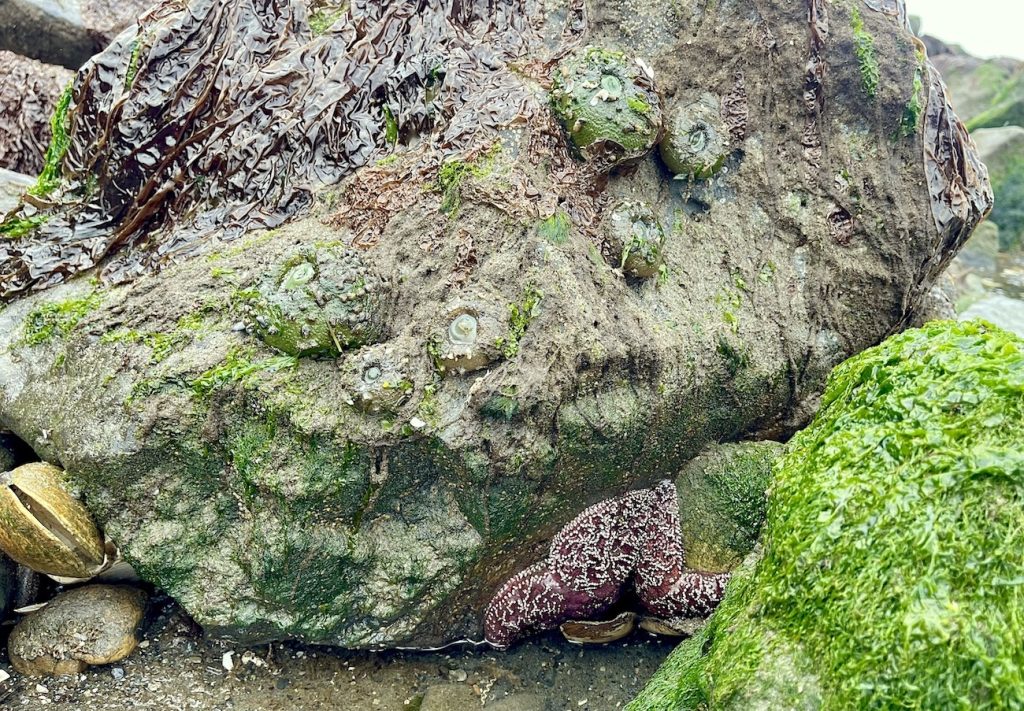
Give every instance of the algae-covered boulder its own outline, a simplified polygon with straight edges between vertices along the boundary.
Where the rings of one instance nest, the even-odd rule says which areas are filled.
[[[1024,126],[1007,126],[1000,128],[977,129],[972,134],[989,171],[995,199],[995,203],[989,219],[999,227],[999,248],[1003,251],[1019,250],[1024,244]]]
[[[292,638],[357,647],[422,646],[481,636],[483,611],[503,582],[542,558],[552,536],[590,505],[670,478],[711,443],[785,437],[805,421],[832,366],[910,323],[934,281],[991,205],[985,170],[904,21],[878,4],[645,2],[499,1],[332,4],[330,14],[311,16],[303,1],[193,0],[161,3],[84,67],[54,118],[55,138],[39,189],[4,224],[0,252],[0,424],[67,473],[109,539],[145,579],[166,590],[209,632],[243,640]],[[664,121],[655,108],[688,105],[711,94],[729,138],[726,159],[707,180],[676,180],[655,149]],[[625,271],[604,227],[614,205],[646,203],[660,257]],[[621,133],[584,138],[590,110],[611,111],[601,126]],[[712,506],[707,516],[725,533],[743,525]]]
[[[736,576],[706,628],[678,648],[630,708],[645,711],[677,709],[1016,708],[1024,703],[1024,632],[1020,589],[1024,568],[1024,340],[982,322],[936,322],[894,337],[839,366],[832,374],[814,423],[794,437],[774,471],[761,556]]]
[[[953,105],[971,131],[983,128],[995,128],[1011,125],[1024,126],[1024,62],[1010,57],[979,58],[972,56],[957,46],[951,46],[926,37],[930,58],[941,72],[949,87]]]

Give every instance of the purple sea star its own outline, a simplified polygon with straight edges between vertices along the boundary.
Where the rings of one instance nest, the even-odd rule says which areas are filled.
[[[507,581],[491,601],[485,613],[485,637],[493,646],[505,648],[529,633],[553,628],[567,620],[588,620],[610,608],[631,582],[643,607],[654,616],[665,618],[705,616],[711,612],[721,599],[730,574],[692,571],[685,568],[675,484],[666,480],[652,488],[631,492],[589,507],[559,531],[551,543],[547,558],[525,569]]]

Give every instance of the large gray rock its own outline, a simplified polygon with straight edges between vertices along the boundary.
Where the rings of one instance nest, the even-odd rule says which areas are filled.
[[[107,45],[114,36],[131,23],[152,4],[151,0],[5,0],[0,6],[0,49],[7,50],[51,64],[57,64],[76,70],[94,54]]]
[[[97,519],[143,577],[172,593],[209,632],[246,640],[288,637],[359,647],[431,645],[480,634],[481,613],[499,585],[544,553],[551,535],[589,504],[672,475],[711,442],[787,434],[807,419],[830,367],[905,325],[991,201],[984,169],[908,31],[892,18],[861,5],[855,17],[845,5],[799,4],[613,3],[464,3],[455,10],[431,1],[411,15],[400,5],[351,9],[321,35],[310,31],[303,4],[202,1],[184,13],[166,4],[137,39],[126,33],[81,73],[65,120],[71,142],[51,208],[16,217],[43,223],[18,240],[0,242],[0,292],[12,301],[0,314],[0,422],[74,476]],[[673,180],[654,150],[612,172],[574,156],[545,93],[556,60],[583,41],[622,51],[617,76],[652,77],[667,111],[695,101],[721,110],[702,131],[728,131],[728,155],[708,180]],[[646,255],[664,265],[655,278],[627,277],[619,268],[628,255],[609,249],[608,221],[619,202],[645,202],[665,237]],[[614,109],[620,78],[595,88],[594,106]],[[321,358],[297,358],[270,348],[256,336],[295,353],[314,343]],[[154,34],[183,42],[178,54],[147,43]],[[645,114],[652,104],[635,100],[627,111]]]

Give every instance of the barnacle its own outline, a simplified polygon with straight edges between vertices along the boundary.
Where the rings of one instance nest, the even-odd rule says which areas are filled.
[[[605,222],[605,233],[607,242],[616,261],[615,266],[622,269],[629,276],[640,278],[650,278],[657,275],[662,264],[665,235],[661,224],[650,206],[645,202],[624,201],[614,207]]]
[[[386,413],[395,413],[409,398],[413,388],[413,382],[408,378],[405,360],[395,355],[390,345],[377,344],[363,349],[343,365],[343,374],[346,384],[352,395],[352,404],[362,410],[373,414]]]
[[[565,60],[554,73],[551,98],[554,111],[566,130],[572,143],[581,157],[607,168],[641,157],[651,150],[659,137],[662,121],[661,102],[648,67],[638,60],[630,61],[623,53],[588,47],[583,52]]]
[[[719,98],[711,94],[704,94],[698,100],[676,106],[668,114],[666,134],[659,144],[660,155],[668,168],[676,177],[700,180],[709,178],[720,170],[729,154],[729,131],[722,118]]]
[[[382,310],[384,283],[370,272],[356,252],[337,248],[304,248],[293,254],[264,277],[257,288],[258,296],[247,305],[250,328],[268,345],[287,354],[302,357],[336,357],[344,350],[380,340],[385,330]]]
[[[498,311],[478,303],[467,303],[454,306],[448,311],[443,332],[436,335],[431,339],[431,350],[440,371],[445,374],[469,372],[485,368],[503,356],[499,344],[505,335],[504,325],[490,314]]]
[[[30,463],[0,475],[0,548],[14,560],[40,573],[69,578],[88,578],[102,568],[105,558],[104,539],[85,507],[64,489],[63,470],[46,463]]]

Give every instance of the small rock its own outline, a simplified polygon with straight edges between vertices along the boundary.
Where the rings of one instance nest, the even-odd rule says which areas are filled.
[[[469,686],[451,683],[432,686],[426,690],[421,707],[421,711],[451,711],[455,709],[479,708],[479,699]]]
[[[117,682],[123,679],[125,675],[124,669],[121,667],[114,667],[111,671],[113,677]]]
[[[544,697],[538,694],[530,693],[519,693],[487,706],[488,711],[548,711],[550,707]]]
[[[0,668],[0,684],[4,683],[5,682],[10,678],[10,674],[4,670]]]
[[[58,676],[78,674],[89,665],[113,663],[127,657],[137,646],[136,631],[143,619],[147,600],[146,594],[137,588],[101,585],[91,585],[62,592],[44,608],[27,616],[16,625],[9,638],[8,652],[15,670],[28,676]]]
[[[454,669],[449,671],[449,678],[454,681],[460,683],[465,682],[468,677],[468,675],[466,671],[462,669]]]

